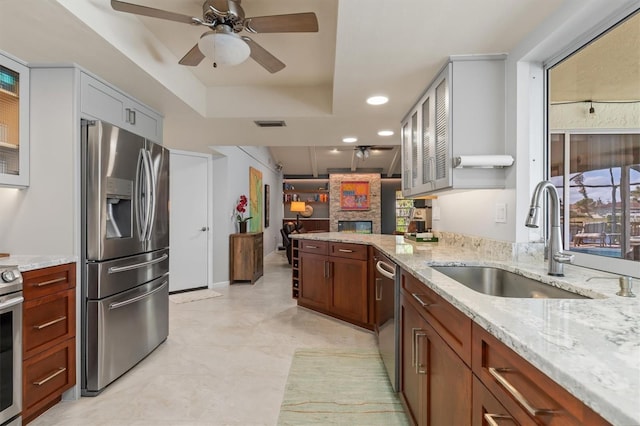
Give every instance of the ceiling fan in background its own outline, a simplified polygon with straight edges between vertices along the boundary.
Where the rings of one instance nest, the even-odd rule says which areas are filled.
[[[198,43],[189,50],[179,62],[181,65],[196,66],[206,57],[213,61],[213,66],[224,65],[238,65],[250,57],[272,74],[283,69],[286,65],[248,36],[237,34],[243,31],[253,33],[318,32],[318,24],[316,15],[312,12],[254,17],[246,17],[243,9],[240,4],[242,0],[205,0],[203,4],[203,13],[202,18],[193,17],[182,14],[116,0],[111,0],[111,5],[114,10],[129,13],[184,23],[209,27],[209,31],[203,33]]]
[[[354,147],[356,157],[362,160],[367,159],[370,155],[372,150],[382,151],[383,150],[392,150],[396,147],[392,146],[372,146],[363,145]]]

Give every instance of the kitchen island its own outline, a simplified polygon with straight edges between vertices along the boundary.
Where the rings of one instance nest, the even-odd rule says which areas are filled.
[[[540,260],[514,261],[498,254],[491,256],[474,246],[439,243],[413,243],[396,236],[331,233],[298,234],[292,238],[370,245],[380,249],[402,268],[470,318],[477,324],[565,389],[605,419],[615,425],[640,425],[640,334],[637,329],[640,322],[640,298],[626,298],[615,295],[619,288],[616,275],[570,265],[565,265],[565,277],[552,277],[547,275],[546,263]],[[588,299],[533,299],[505,298],[485,295],[474,291],[430,267],[449,265],[474,265],[493,266],[523,275],[592,298]]]

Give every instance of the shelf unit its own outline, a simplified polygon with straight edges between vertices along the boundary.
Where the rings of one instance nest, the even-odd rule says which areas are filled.
[[[410,220],[411,210],[414,206],[413,199],[404,199],[401,190],[398,191],[396,191],[395,209],[396,217],[396,224],[395,231],[398,233],[407,233],[408,227]]]
[[[284,213],[283,217],[295,217],[295,214],[290,212],[290,205],[292,201],[302,201],[314,208],[312,219],[329,219],[329,203],[330,199],[329,190],[329,179],[283,179],[283,203]]]
[[[299,287],[300,277],[300,272],[299,267],[300,263],[299,256],[299,240],[293,239],[291,243],[292,245],[292,299],[298,299],[300,286]]]

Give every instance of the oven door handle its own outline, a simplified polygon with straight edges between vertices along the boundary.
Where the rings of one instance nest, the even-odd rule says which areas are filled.
[[[23,302],[24,300],[25,299],[21,296],[16,296],[18,297],[11,297],[7,300],[1,303],[0,304],[0,311],[10,308]]]
[[[387,263],[382,261],[378,261],[376,264],[376,268],[380,274],[381,274],[387,278],[391,279],[395,279],[395,267]]]

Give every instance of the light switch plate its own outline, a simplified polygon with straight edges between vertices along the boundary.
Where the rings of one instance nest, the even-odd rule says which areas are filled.
[[[496,203],[495,208],[495,222],[498,223],[505,223],[507,222],[506,218],[506,214],[507,206],[505,203]]]

